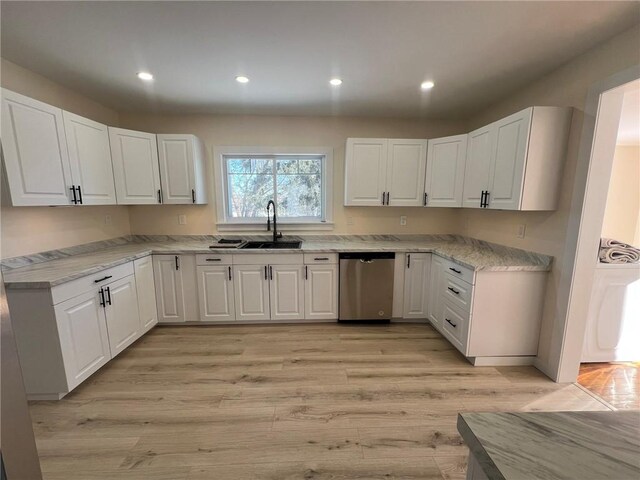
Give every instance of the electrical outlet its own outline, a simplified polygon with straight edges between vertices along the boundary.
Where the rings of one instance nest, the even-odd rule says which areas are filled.
[[[105,225],[111,225],[112,221],[111,215],[105,215],[104,220]]]
[[[182,214],[180,215],[178,215],[178,223],[181,225],[186,225],[187,223],[187,219],[186,215]]]
[[[355,221],[354,223],[354,218],[352,217],[347,217],[347,225],[354,225]]]
[[[524,238],[525,236],[526,228],[526,224],[519,224],[517,228],[517,231],[516,236],[519,238]]]
[[[402,226],[406,226],[407,224],[407,216],[403,216],[405,215],[401,216],[400,217],[400,225]]]

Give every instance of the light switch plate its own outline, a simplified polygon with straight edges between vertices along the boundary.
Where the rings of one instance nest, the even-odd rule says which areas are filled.
[[[402,226],[406,226],[407,224],[407,216],[403,216],[405,215],[401,216],[400,217],[400,225]]]
[[[354,218],[352,217],[347,217],[347,225],[354,225]]]
[[[111,215],[105,215],[104,220],[105,225],[111,225],[112,221],[112,219]]]
[[[178,223],[181,225],[185,225],[187,224],[187,220],[186,215],[182,214],[178,216]]]
[[[517,229],[517,233],[516,234],[518,238],[524,238],[525,236],[526,228],[526,224],[519,224]]]

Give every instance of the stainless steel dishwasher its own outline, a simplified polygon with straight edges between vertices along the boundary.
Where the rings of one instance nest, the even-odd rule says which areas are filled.
[[[343,253],[339,254],[340,264],[340,282],[339,321],[372,320],[391,320],[392,313],[395,253]]]

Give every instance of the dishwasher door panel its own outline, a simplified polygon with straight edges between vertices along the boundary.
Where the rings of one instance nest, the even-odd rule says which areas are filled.
[[[393,295],[394,259],[373,259],[369,260],[351,259],[340,259],[340,297],[339,320],[386,320],[391,319],[392,313]]]

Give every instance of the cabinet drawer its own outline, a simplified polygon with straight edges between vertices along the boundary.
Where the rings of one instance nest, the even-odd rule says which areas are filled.
[[[199,254],[196,257],[196,266],[215,265],[230,265],[233,263],[232,260],[233,259],[232,255]]]
[[[451,304],[445,300],[442,305],[442,332],[449,341],[462,353],[466,355],[467,353],[467,342],[469,327],[469,314]]]
[[[304,264],[338,264],[338,254],[334,253],[318,253],[314,254],[312,253],[304,254]]]
[[[447,259],[444,259],[444,270],[456,278],[460,279],[470,284],[474,284],[474,280],[475,272],[471,268],[465,267]]]
[[[94,273],[75,280],[56,286],[51,289],[52,300],[54,305],[94,289],[97,291],[101,286],[119,279],[134,273],[133,262],[130,261],[123,264]]]
[[[444,281],[444,288],[442,294],[446,299],[446,300],[462,309],[466,312],[471,312],[472,290],[473,287],[464,281],[447,272],[446,271]]]

